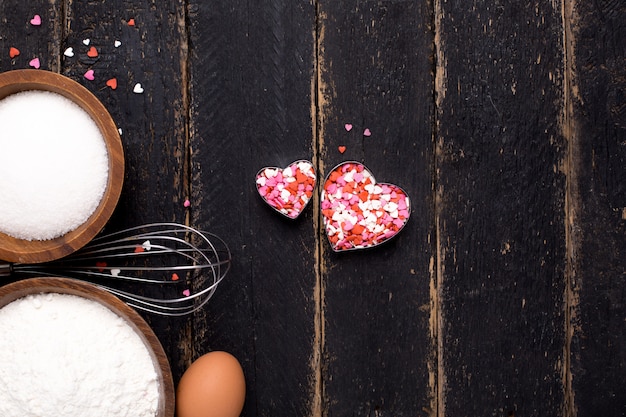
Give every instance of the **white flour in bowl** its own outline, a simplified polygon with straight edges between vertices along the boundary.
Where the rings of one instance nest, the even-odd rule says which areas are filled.
[[[19,417],[155,417],[158,408],[160,389],[155,368],[148,350],[139,335],[125,320],[98,302],[81,297],[66,294],[47,293],[27,296],[14,301],[0,309],[0,385],[0,416]]]
[[[12,94],[0,100],[0,213],[0,232],[23,240],[49,240],[61,236],[85,223],[97,208],[104,194],[108,180],[108,156],[105,141],[97,125],[87,112],[72,101],[57,93],[39,90],[33,90]]]

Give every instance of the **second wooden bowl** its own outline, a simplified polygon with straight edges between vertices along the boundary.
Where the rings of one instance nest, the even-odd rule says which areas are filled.
[[[53,293],[73,295],[97,302],[110,310],[124,320],[135,332],[143,342],[152,360],[159,384],[159,395],[158,408],[155,417],[173,417],[175,407],[174,388],[170,365],[160,342],[150,327],[136,311],[111,294],[92,284],[68,278],[56,278],[42,277],[16,281],[0,287],[0,309],[12,302],[29,295]],[[104,369],[103,372],[113,372],[109,369]],[[94,323],[96,327],[100,323]]]

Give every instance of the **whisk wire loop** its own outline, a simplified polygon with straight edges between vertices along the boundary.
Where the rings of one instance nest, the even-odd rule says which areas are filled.
[[[231,267],[231,254],[225,242],[216,235],[176,223],[152,223],[98,236],[87,245],[73,254],[59,260],[42,264],[9,264],[10,272],[15,275],[69,277],[88,281],[112,293],[136,309],[167,316],[178,316],[191,313],[199,309],[207,303]],[[127,283],[120,289],[119,281]]]

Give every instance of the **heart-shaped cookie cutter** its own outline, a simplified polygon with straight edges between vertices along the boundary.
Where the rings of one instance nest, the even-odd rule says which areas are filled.
[[[410,200],[406,192],[401,188],[393,184],[385,183],[377,183],[371,171],[360,162],[352,161],[345,161],[333,168],[326,177],[322,186],[320,205],[324,229],[331,247],[336,252],[369,248],[377,246],[396,236],[404,227],[410,218]]]

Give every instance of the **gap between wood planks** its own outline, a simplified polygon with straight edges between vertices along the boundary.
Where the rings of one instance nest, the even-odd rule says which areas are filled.
[[[181,94],[182,108],[175,111],[180,114],[183,120],[184,131],[182,138],[178,138],[178,146],[182,151],[181,159],[182,171],[182,189],[184,194],[183,198],[187,199],[191,199],[192,194],[191,149],[191,135],[190,131],[191,115],[191,86],[189,69],[191,64],[189,52],[190,36],[188,21],[188,11],[189,5],[187,1],[183,1],[182,6],[177,8],[176,19],[178,30],[180,37],[179,52],[179,56],[181,76]],[[188,342],[194,340],[194,330],[193,321],[186,321],[182,334],[183,335],[179,340],[179,347],[182,353],[182,361],[188,366],[203,352],[197,352],[196,345]],[[191,210],[186,210],[183,223],[187,226],[191,226],[190,216]]]
[[[563,72],[563,91],[562,133],[567,145],[567,153],[562,170],[566,177],[565,204],[565,231],[566,247],[564,311],[565,344],[563,348],[563,368],[562,373],[564,394],[563,417],[573,417],[577,415],[572,381],[571,344],[574,333],[579,330],[576,326],[580,287],[576,275],[580,237],[579,216],[579,196],[577,172],[576,167],[580,165],[580,146],[577,127],[575,122],[573,102],[580,99],[576,93],[578,89],[575,84],[574,69],[575,45],[574,34],[578,19],[575,10],[575,0],[562,0],[561,5],[562,26]]]
[[[431,417],[445,416],[444,388],[446,384],[443,363],[443,336],[441,331],[443,326],[440,305],[440,291],[442,286],[445,251],[441,241],[441,226],[439,220],[439,214],[443,191],[437,180],[438,172],[438,159],[441,154],[443,144],[439,136],[439,122],[438,113],[446,93],[446,64],[441,37],[441,30],[443,15],[441,4],[441,0],[434,0],[433,5],[434,55],[433,69],[434,77],[434,90],[433,94],[434,106],[433,140],[435,147],[433,158],[433,189],[435,193],[434,203],[436,259],[431,278],[430,292],[432,309],[430,322],[431,330],[431,343],[434,351],[433,358],[429,363],[435,374],[430,382],[431,386]]]
[[[311,417],[319,417],[323,416],[324,390],[323,378],[324,374],[323,350],[325,345],[324,332],[325,317],[324,312],[324,284],[322,278],[322,272],[325,268],[323,262],[325,258],[322,232],[318,232],[315,250],[315,256],[316,280],[314,290],[315,309],[314,320],[314,337],[311,361],[312,379],[310,383],[312,392]],[[313,30],[314,45],[313,50],[314,71],[311,81],[311,109],[313,148],[313,163],[317,166],[318,173],[323,171],[323,162],[320,155],[323,142],[323,124],[319,122],[323,116],[322,110],[324,106],[321,102],[324,98],[322,91],[323,83],[321,71],[322,63],[322,57],[320,51],[324,36],[324,29],[321,22],[319,2],[315,1],[315,26]],[[312,200],[313,212],[318,214],[313,216],[314,230],[320,231],[321,219],[319,201],[318,197]]]

